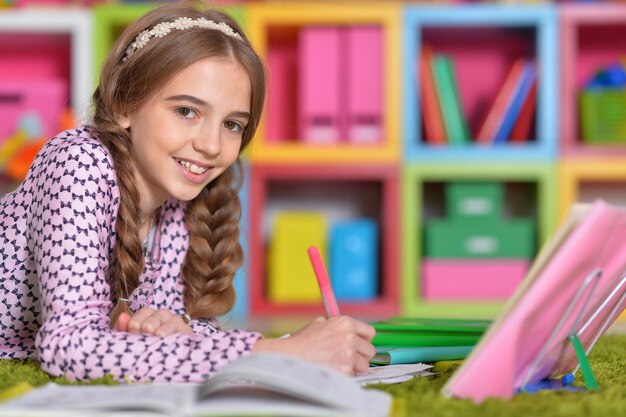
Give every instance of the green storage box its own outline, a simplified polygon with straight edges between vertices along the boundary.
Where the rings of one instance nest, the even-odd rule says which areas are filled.
[[[455,220],[469,220],[474,219],[498,221],[502,218],[502,208],[504,196],[503,184],[498,182],[451,182],[446,184],[445,191],[447,214],[448,219]]]
[[[626,90],[622,88],[608,88],[604,89],[583,91],[580,96],[580,105],[581,137],[583,141],[596,144],[618,144],[623,145],[626,141]]]
[[[502,220],[495,222],[463,222],[445,219],[446,220],[434,220],[427,223],[424,229],[424,247],[425,257],[438,258],[462,258],[466,259],[499,258],[524,258],[529,259],[535,257],[536,236],[535,223],[527,219],[518,219]]]

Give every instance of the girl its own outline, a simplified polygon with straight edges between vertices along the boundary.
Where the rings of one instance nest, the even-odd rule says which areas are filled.
[[[37,357],[45,371],[80,381],[109,374],[120,380],[129,378],[140,381],[202,381],[228,362],[254,351],[273,351],[299,355],[350,374],[365,370],[374,351],[370,342],[375,332],[370,325],[347,317],[315,320],[287,339],[264,339],[257,333],[242,330],[222,331],[214,318],[230,310],[234,302],[232,279],[243,258],[238,241],[239,204],[236,181],[240,179],[239,154],[250,142],[259,123],[265,92],[264,66],[238,25],[224,14],[181,4],[153,10],[128,27],[118,39],[102,68],[99,85],[93,96],[94,112],[92,124],[56,135],[40,152],[20,188],[0,199],[0,358]]]

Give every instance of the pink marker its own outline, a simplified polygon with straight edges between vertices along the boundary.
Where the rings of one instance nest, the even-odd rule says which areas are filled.
[[[312,246],[308,248],[308,252],[320,289],[325,306],[328,317],[335,317],[340,315],[339,309],[332,288],[323,260],[316,246]]]

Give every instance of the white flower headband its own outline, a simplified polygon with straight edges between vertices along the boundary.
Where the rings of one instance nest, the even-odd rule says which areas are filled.
[[[163,22],[156,25],[151,29],[142,31],[134,40],[126,50],[122,59],[123,62],[133,53],[137,50],[142,48],[149,42],[152,37],[163,37],[168,34],[174,29],[183,30],[195,27],[217,30],[229,36],[242,40],[241,35],[234,31],[230,26],[223,22],[219,23],[204,18],[192,19],[188,17],[181,17],[172,22]]]

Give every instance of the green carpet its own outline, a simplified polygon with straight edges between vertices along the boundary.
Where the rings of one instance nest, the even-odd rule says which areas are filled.
[[[377,388],[390,392],[398,401],[396,417],[414,416],[450,417],[455,416],[470,417],[475,416],[486,417],[499,416],[514,417],[518,416],[533,417],[545,416],[556,417],[596,416],[600,417],[615,416],[626,416],[626,335],[604,335],[590,354],[590,362],[600,386],[599,391],[578,393],[566,392],[543,392],[536,394],[522,394],[509,401],[492,399],[475,406],[471,401],[444,398],[439,393],[442,386],[451,375],[454,368],[436,376],[416,379],[397,385],[376,385]],[[35,363],[27,361],[5,361],[0,361],[0,398],[19,383],[26,382],[34,387],[52,381],[63,384],[69,383],[65,378],[53,378],[41,371]],[[114,382],[108,377],[89,382],[96,384],[110,384]],[[577,384],[582,386],[582,381],[578,379]]]

